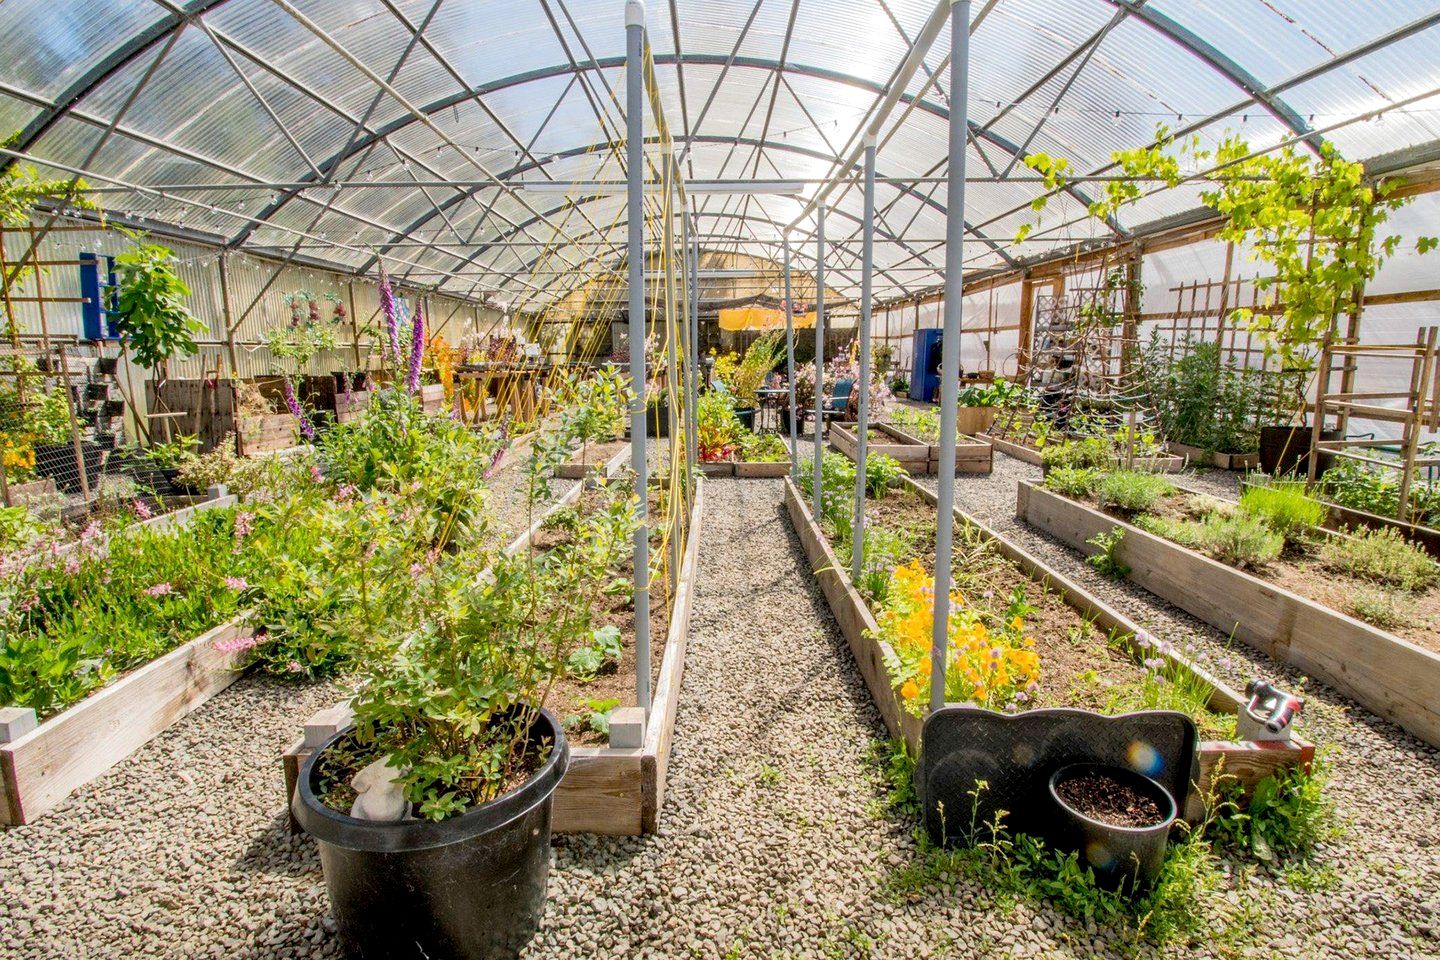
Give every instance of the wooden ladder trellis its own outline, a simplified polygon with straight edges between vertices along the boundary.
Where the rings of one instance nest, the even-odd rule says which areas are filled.
[[[1317,479],[1319,452],[1401,472],[1397,518],[1408,522],[1411,507],[1410,494],[1418,467],[1440,467],[1440,456],[1420,456],[1420,439],[1425,431],[1440,431],[1440,371],[1437,367],[1437,343],[1440,339],[1440,327],[1421,327],[1413,344],[1364,344],[1327,340],[1320,354],[1307,483],[1313,485]],[[1410,361],[1410,387],[1407,392],[1357,391],[1345,387],[1361,357],[1389,361]],[[1335,416],[1343,428],[1352,417],[1399,424],[1401,457],[1397,460],[1368,455],[1368,451],[1396,444],[1393,438],[1322,439],[1327,416]],[[1340,390],[1331,393],[1331,377],[1341,375]],[[1380,401],[1405,400],[1405,406],[1387,406]]]

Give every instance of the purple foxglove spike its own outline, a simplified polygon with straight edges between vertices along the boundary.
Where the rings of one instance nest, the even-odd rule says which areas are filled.
[[[407,380],[407,390],[411,395],[420,393],[421,370],[425,344],[425,326],[422,306],[417,303],[412,330],[411,347]]]

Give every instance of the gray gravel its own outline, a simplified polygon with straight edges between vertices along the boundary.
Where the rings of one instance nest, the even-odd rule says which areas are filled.
[[[700,575],[661,835],[643,838],[559,838],[547,920],[529,958],[736,957],[1062,957],[1119,955],[1107,933],[1060,917],[1046,905],[997,906],[986,892],[966,881],[897,903],[884,895],[885,877],[914,857],[907,830],[876,810],[883,787],[864,754],[883,728],[783,514],[779,481],[710,481]],[[329,957],[335,953],[314,845],[286,833],[275,757],[302,719],[335,693],[249,678],[166,733],[42,822],[0,834],[0,957]],[[1353,827],[1320,861],[1336,874],[1326,888],[1310,893],[1260,877],[1248,886],[1259,906],[1240,939],[1180,956],[1439,957],[1440,835],[1434,811],[1440,788],[1437,754],[1325,690],[1313,689],[1308,735],[1340,746],[1334,795]],[[1091,573],[1067,551],[1013,528],[1014,480],[1036,472],[1000,457],[994,477],[957,480],[962,505],[1020,537],[1076,576]],[[1214,633],[1143,595],[1102,581],[1105,594],[1165,636],[1191,636],[1218,660],[1230,655],[1232,680],[1261,668],[1242,650],[1228,651]]]

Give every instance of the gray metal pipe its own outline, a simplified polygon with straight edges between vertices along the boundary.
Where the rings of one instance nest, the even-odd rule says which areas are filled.
[[[687,293],[688,307],[686,312],[687,332],[687,368],[685,378],[687,413],[687,463],[692,476],[698,465],[698,439],[695,428],[697,411],[699,367],[698,362],[698,311],[699,307],[698,238],[694,232],[690,210],[686,208],[683,214],[684,238],[684,252],[688,285]]]
[[[783,267],[786,308],[786,344],[789,430],[792,480],[799,483],[798,440],[798,422],[801,416],[796,403],[795,373],[794,308],[791,279],[790,249],[788,234],[784,234],[782,238],[784,261]]]
[[[642,0],[627,0],[625,7],[627,46],[626,99],[628,200],[627,205],[629,308],[628,322],[631,383],[631,458],[639,521],[633,540],[634,598],[636,641],[636,678],[637,704],[648,713],[651,706],[651,657],[649,627],[648,495],[645,386],[646,302],[644,283],[644,132],[643,125],[644,93],[643,55],[645,40],[645,6]]]
[[[948,647],[954,523],[954,466],[956,445],[961,333],[963,314],[963,258],[967,115],[969,75],[969,27],[971,0],[955,0],[952,8],[951,29],[952,73],[947,206],[941,392],[941,425],[937,506],[937,520],[930,702],[932,712],[945,704],[946,666]]]
[[[874,242],[876,142],[873,135],[867,135],[864,150],[864,203],[860,319],[860,368],[856,387],[859,391],[857,409],[857,445],[854,516],[852,526],[852,581],[858,584],[863,569],[868,440],[869,388],[871,377],[871,306]]]
[[[814,409],[813,473],[812,484],[813,516],[818,524],[822,511],[822,466],[824,421],[823,414],[824,392],[824,329],[825,325],[824,306],[825,276],[825,206],[818,206],[817,211],[817,253],[815,269],[816,283],[816,313]]]

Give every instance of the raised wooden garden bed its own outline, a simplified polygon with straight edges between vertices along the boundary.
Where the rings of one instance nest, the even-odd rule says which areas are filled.
[[[612,714],[609,746],[571,746],[570,766],[556,793],[551,826],[556,832],[631,835],[654,832],[658,825],[683,674],[691,607],[694,595],[703,512],[704,482],[696,486],[687,540],[676,585],[668,635],[648,717],[638,708],[619,709]],[[305,734],[282,754],[287,806],[301,765],[313,750],[349,724],[348,709],[342,704],[320,712],[306,724]],[[576,485],[506,549],[512,553],[526,548],[552,512],[578,501],[583,485]]]
[[[337,393],[335,397],[335,408],[336,422],[342,424],[357,420],[365,414],[368,409],[370,401],[375,391],[353,391],[348,394]]]
[[[1242,471],[1255,469],[1259,464],[1259,453],[1226,453],[1218,451],[1206,451],[1201,448],[1170,441],[1166,445],[1170,453],[1184,458],[1190,466],[1210,466],[1221,470]]]
[[[1407,540],[1419,546],[1435,557],[1440,558],[1440,529],[1433,527],[1401,521],[1395,518],[1347,507],[1322,500],[1328,510],[1328,516],[1324,524],[1327,529],[1338,531],[1357,528],[1379,529],[1390,528],[1397,530]],[[1248,482],[1241,482],[1242,489],[1254,486]]]
[[[1036,465],[1044,465],[1040,449],[992,435],[986,434],[984,438],[993,445],[994,449],[1013,458]],[[1133,469],[1150,472],[1177,473],[1186,467],[1186,459],[1181,456],[1161,456],[1159,457],[1136,457],[1133,463]]]
[[[703,462],[698,465],[704,476],[714,478],[725,477],[748,478],[779,478],[789,476],[793,465],[789,460],[776,462],[755,462],[741,461]]]
[[[576,480],[585,478],[598,467],[602,467],[606,476],[612,476],[619,467],[629,462],[632,447],[628,441],[618,441],[611,443],[591,444],[585,459],[581,460],[581,451],[574,451],[571,459],[557,466],[554,476],[558,478]]]
[[[867,442],[867,453],[890,456],[899,462],[907,472],[913,475],[937,475],[940,471],[940,444],[930,444],[894,425],[879,423],[871,425]],[[955,473],[989,474],[993,466],[993,456],[990,443],[961,433],[957,438],[955,458]],[[835,449],[853,461],[858,454],[858,436],[851,425],[832,424],[830,428],[830,442]]]
[[[439,413],[444,409],[446,397],[444,384],[421,385],[421,392],[420,397],[423,410],[427,413]]]
[[[891,682],[885,663],[891,652],[887,643],[879,638],[879,627],[870,609],[855,587],[819,525],[811,517],[807,499],[793,482],[786,481],[786,505],[816,577],[839,624],[889,732],[918,752],[921,746],[922,721],[903,709],[901,697]],[[1197,815],[1199,798],[1205,795],[1218,764],[1248,790],[1261,779],[1281,769],[1300,764],[1308,765],[1314,756],[1314,746],[1297,738],[1288,743],[1259,743],[1244,741],[1202,741],[1198,752],[1200,790],[1192,792],[1192,805],[1186,816]],[[1114,635],[1132,638],[1140,631],[1139,626],[1009,540],[956,509],[956,523],[966,523],[995,546],[999,554],[1017,566],[1025,575],[1059,597],[1083,618]],[[1212,689],[1208,707],[1216,712],[1233,713],[1241,706],[1241,696],[1213,676],[1172,651],[1163,654],[1173,665],[1202,678]],[[935,495],[907,480],[908,487],[930,504],[935,504]]]
[[[957,420],[957,431],[961,434],[973,437],[989,429],[997,416],[998,408],[993,406],[983,407],[960,406],[956,408]]]
[[[1086,541],[1117,528],[1125,531],[1114,557],[1131,568],[1127,578],[1150,592],[1269,655],[1346,694],[1376,714],[1388,718],[1432,745],[1440,744],[1440,655],[1284,588],[1124,522],[1089,505],[1066,498],[1024,480],[1018,488],[1017,517],[1088,555],[1100,549]]]
[[[288,449],[296,445],[298,434],[298,421],[289,412],[262,416],[240,416],[234,421],[239,448],[238,453],[242,456],[253,456],[257,454]]]

